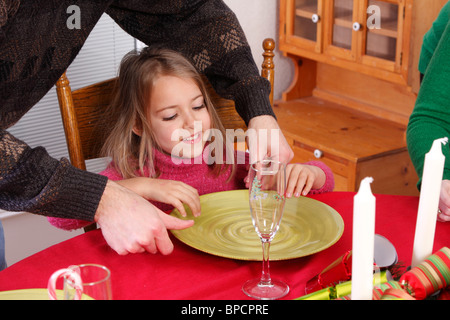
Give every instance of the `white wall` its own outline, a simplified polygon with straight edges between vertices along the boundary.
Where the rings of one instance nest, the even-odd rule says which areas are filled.
[[[279,19],[279,1],[275,0],[224,0],[225,3],[235,12],[246,35],[248,41],[252,49],[254,60],[260,69],[263,61],[262,52],[262,43],[265,38],[273,38],[276,43],[275,59],[274,60],[275,67],[274,100],[281,98],[281,93],[286,90],[291,83],[293,78],[293,65],[291,60],[285,57],[278,51]]]
[[[70,67],[67,73],[73,89],[79,88],[87,83],[106,79],[115,76],[118,63],[123,55],[134,47],[134,39],[125,34],[108,16],[104,15],[99,25],[95,27],[80,53]],[[59,230],[51,226],[44,217],[24,213],[0,212],[0,217],[5,231],[6,245],[6,257],[8,266],[34,253],[54,244],[82,233],[82,231],[71,232]],[[45,97],[10,130],[12,134],[25,141],[32,147],[40,145],[44,146],[52,156],[56,158],[67,157],[67,150],[55,91],[53,88]],[[278,37],[278,0],[223,0],[234,11],[240,21],[252,49],[253,55],[259,68],[262,63],[262,43],[265,38],[271,37],[277,41]],[[274,98],[279,99],[292,80],[293,73],[290,59],[282,57],[281,52],[275,51],[275,85]],[[94,172],[102,168],[95,162],[87,167]],[[99,46],[103,48],[111,43],[115,43],[114,47],[107,50],[98,50]],[[105,55],[105,52],[114,52],[114,55]]]

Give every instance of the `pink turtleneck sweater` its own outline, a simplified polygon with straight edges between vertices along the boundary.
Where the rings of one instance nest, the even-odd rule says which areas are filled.
[[[160,174],[159,179],[174,180],[183,182],[197,189],[199,195],[215,192],[242,189],[246,189],[244,179],[248,173],[247,164],[237,164],[235,176],[228,183],[227,180],[231,172],[231,166],[224,172],[218,176],[213,173],[212,167],[202,160],[203,156],[193,159],[188,163],[175,164],[172,160],[171,156],[154,149],[154,166]],[[56,227],[67,230],[71,230],[84,227],[92,222],[82,220],[48,217],[49,222]],[[304,164],[317,166],[325,172],[326,178],[325,184],[319,190],[310,190],[312,194],[332,191],[334,187],[334,178],[331,169],[323,163],[319,161],[311,161]],[[114,181],[123,179],[120,173],[110,164],[104,171],[99,173]],[[150,201],[158,208],[167,213],[171,211],[173,207],[165,203]],[[144,171],[144,176],[149,177],[150,175],[148,169]],[[248,165],[248,153],[244,158]],[[207,149],[204,152],[205,155]]]

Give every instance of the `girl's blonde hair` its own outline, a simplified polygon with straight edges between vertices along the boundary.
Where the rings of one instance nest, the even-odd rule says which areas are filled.
[[[225,130],[213,105],[201,76],[191,63],[179,53],[166,49],[154,49],[147,47],[138,52],[134,50],[125,55],[120,64],[118,80],[114,97],[107,113],[109,119],[113,119],[114,123],[102,149],[102,156],[111,157],[112,163],[117,171],[122,175],[124,179],[144,175],[144,168],[147,167],[152,178],[158,176],[153,164],[153,147],[160,149],[157,143],[152,129],[147,110],[153,85],[160,76],[175,76],[181,78],[193,80],[200,90],[204,98],[204,102],[211,118],[211,129],[218,129],[225,138]],[[225,166],[215,163],[214,170],[216,174],[220,173]],[[140,136],[133,132],[133,127],[138,127],[140,131]],[[229,180],[235,171],[234,160]],[[226,139],[223,140],[226,145]]]

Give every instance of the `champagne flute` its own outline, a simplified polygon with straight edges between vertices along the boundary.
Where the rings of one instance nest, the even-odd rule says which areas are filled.
[[[270,159],[266,159],[253,164],[249,172],[249,181],[253,181],[249,187],[249,202],[253,225],[261,241],[263,253],[262,273],[260,278],[250,280],[245,283],[242,288],[243,292],[249,296],[254,298],[267,300],[280,298],[286,295],[289,291],[289,286],[281,281],[271,279],[269,268],[269,254],[270,244],[276,233],[279,228],[284,208],[285,202],[286,175],[285,164]]]

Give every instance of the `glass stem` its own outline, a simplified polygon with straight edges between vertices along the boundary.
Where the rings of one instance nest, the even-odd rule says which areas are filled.
[[[270,269],[269,262],[269,260],[270,240],[265,239],[261,239],[262,243],[263,257],[262,267],[262,271],[260,285],[271,285]]]

